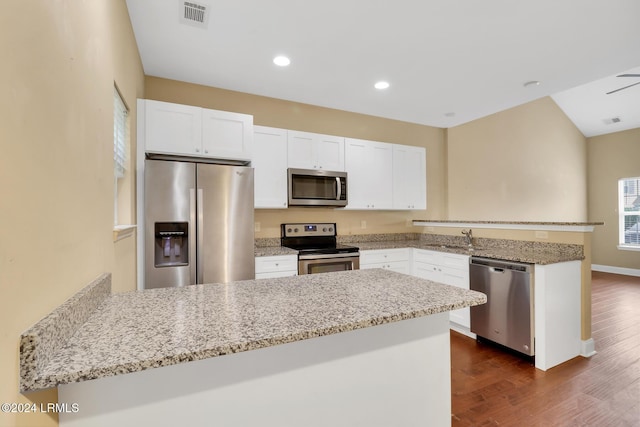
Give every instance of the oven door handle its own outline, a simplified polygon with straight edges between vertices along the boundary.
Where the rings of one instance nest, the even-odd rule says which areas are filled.
[[[297,259],[302,260],[327,259],[335,258],[333,259],[348,258],[352,258],[359,257],[359,252],[350,252],[348,253],[326,254],[315,254],[299,255]]]

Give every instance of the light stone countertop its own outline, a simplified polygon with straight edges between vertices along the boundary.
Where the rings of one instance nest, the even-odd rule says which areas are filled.
[[[393,240],[391,241],[359,242],[353,244],[359,247],[361,251],[366,250],[376,250],[400,248],[414,248],[466,255],[543,265],[584,259],[582,252],[571,250],[562,250],[568,248],[573,249],[573,247],[566,245],[542,245],[532,244],[516,249],[505,247],[475,247],[473,251],[468,250],[465,246],[451,246],[429,243],[418,240]]]
[[[228,284],[197,285],[180,288],[162,288],[109,295],[64,343],[50,347],[56,350],[46,356],[46,363],[32,365],[30,354],[21,354],[22,391],[28,391],[208,358],[266,347],[433,314],[486,303],[484,294],[381,269],[372,269],[236,282]],[[55,312],[23,334],[24,349],[41,341],[43,331],[51,331],[60,313]],[[64,303],[65,311],[73,310],[71,303]]]
[[[277,256],[288,255],[293,255],[298,256],[298,251],[287,247],[279,246],[264,246],[262,247],[254,247],[254,256],[257,257]]]

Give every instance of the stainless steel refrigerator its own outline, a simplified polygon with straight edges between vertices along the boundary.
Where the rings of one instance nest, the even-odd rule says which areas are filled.
[[[220,283],[255,278],[254,237],[253,169],[249,167],[147,159],[145,163],[145,188],[144,201],[145,223],[145,288],[172,287],[204,283]]]

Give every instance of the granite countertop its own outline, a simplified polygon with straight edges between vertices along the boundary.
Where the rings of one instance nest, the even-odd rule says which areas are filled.
[[[277,256],[288,255],[293,255],[298,256],[298,251],[287,247],[279,246],[264,246],[262,247],[254,247],[254,256],[257,257]]]
[[[477,247],[472,251],[463,246],[451,246],[429,243],[419,240],[394,240],[390,241],[361,242],[356,244],[362,250],[373,250],[403,248],[414,248],[466,255],[528,263],[543,265],[584,259],[584,255],[580,251],[568,250],[561,250],[568,245],[562,245],[554,246],[534,244],[527,245],[516,250],[508,247]]]
[[[228,284],[195,285],[182,288],[164,288],[107,295],[86,320],[82,319],[61,343],[41,343],[51,339],[52,332],[61,328],[55,324],[61,319],[75,317],[55,311],[23,334],[21,341],[21,391],[27,391],[191,361],[251,350],[443,312],[485,303],[487,298],[484,294],[381,269],[372,269],[236,282]],[[70,310],[75,303],[67,302],[56,310]],[[83,296],[70,299],[80,301],[87,298]],[[45,350],[36,348],[39,343]]]

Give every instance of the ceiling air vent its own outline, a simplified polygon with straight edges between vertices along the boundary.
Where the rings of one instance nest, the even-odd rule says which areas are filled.
[[[181,20],[183,23],[201,28],[206,28],[208,23],[209,13],[209,8],[207,4],[199,3],[191,1],[181,1],[182,8],[181,15]]]
[[[611,118],[603,119],[604,124],[609,125],[621,122],[621,119],[618,117],[615,117]]]

